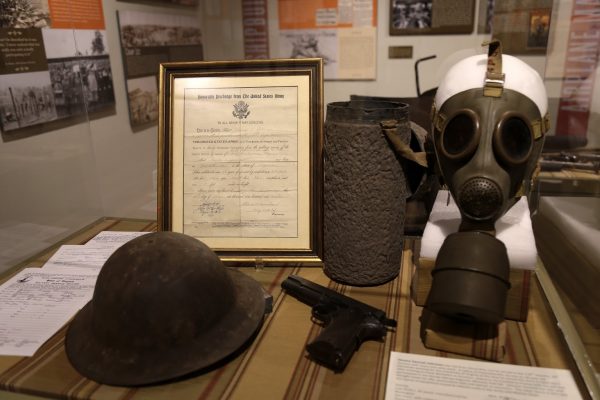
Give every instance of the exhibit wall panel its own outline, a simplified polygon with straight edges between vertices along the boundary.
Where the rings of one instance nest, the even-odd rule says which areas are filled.
[[[324,96],[325,104],[336,101],[347,101],[352,94],[389,97],[417,97],[416,80],[414,65],[416,60],[433,55],[437,57],[419,64],[419,84],[421,92],[437,87],[450,66],[464,57],[485,52],[488,48],[482,47],[482,43],[490,38],[490,34],[477,34],[476,20],[471,34],[400,35],[394,36],[389,35],[390,5],[389,1],[377,1],[376,75],[374,80],[326,80],[324,86]],[[271,57],[278,56],[279,41],[278,0],[268,0],[269,40]],[[520,58],[543,76],[545,65],[545,55],[519,55]],[[412,47],[412,58],[389,59],[388,49],[395,46]],[[475,15],[477,15],[480,2],[475,1]],[[356,57],[364,57],[363,53]]]
[[[127,91],[116,11],[127,10],[191,16],[201,25],[201,7],[188,8],[159,2],[141,3],[114,1],[101,1],[104,20],[103,42],[109,57],[112,90],[114,94],[113,105],[98,112],[79,104],[78,109],[60,120],[35,124],[23,128],[14,121],[12,129],[5,118],[0,146],[0,185],[3,189],[0,199],[0,273],[43,250],[100,218],[109,216],[150,219],[156,219],[156,174],[158,125],[154,124],[132,127],[129,112]],[[75,29],[63,29],[61,37],[75,42],[77,48],[85,58],[87,44],[77,43],[78,35]],[[72,85],[73,90],[86,93],[81,77]],[[69,70],[76,70],[77,61],[58,60],[67,65]],[[49,42],[59,54],[63,48],[60,44]]]

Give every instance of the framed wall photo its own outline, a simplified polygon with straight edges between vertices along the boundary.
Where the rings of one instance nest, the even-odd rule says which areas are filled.
[[[475,0],[390,0],[390,22],[389,29],[390,35],[422,35],[445,34],[468,34],[473,32],[475,8]]]
[[[183,233],[197,238],[213,249],[224,262],[232,264],[322,264],[323,175],[322,160],[323,87],[322,59],[256,60],[213,62],[164,63],[160,66],[158,190],[159,229]]]
[[[496,1],[494,5],[494,11],[492,24],[493,26],[492,33],[494,38],[499,39],[503,44],[503,50],[505,54],[524,55],[546,54],[550,27],[553,3],[552,0],[505,0],[504,2]]]
[[[130,124],[133,130],[138,130],[157,124],[158,116],[158,81],[157,72],[160,62],[186,62],[203,60],[203,37],[196,18],[192,16],[163,12],[151,12],[132,10],[120,10],[117,12],[123,59],[123,65],[126,78],[127,99],[128,103]]]
[[[532,49],[537,48],[543,49],[545,53],[549,36],[549,30],[551,14],[551,9],[542,9],[540,10],[532,10],[529,14],[529,19],[527,41],[527,47]]]

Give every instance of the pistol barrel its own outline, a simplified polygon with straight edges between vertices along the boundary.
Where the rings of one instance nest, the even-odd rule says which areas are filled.
[[[323,303],[332,304],[338,307],[343,308],[349,307],[360,310],[364,313],[373,315],[377,319],[386,326],[395,327],[397,324],[395,320],[387,318],[384,311],[346,296],[335,291],[307,280],[296,275],[290,275],[287,279],[283,281],[281,286],[290,294],[306,304],[312,306]]]

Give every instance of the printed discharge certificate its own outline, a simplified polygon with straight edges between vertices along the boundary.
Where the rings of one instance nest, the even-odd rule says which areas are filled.
[[[185,88],[183,96],[183,128],[184,134],[183,169],[183,232],[206,239],[231,238],[299,238],[298,211],[299,203],[298,110],[298,86],[214,88]]]
[[[260,60],[224,62],[161,63],[159,138],[159,229],[184,233],[199,239],[216,252],[222,260],[238,263],[321,263],[322,244],[322,59],[305,59],[301,60]]]
[[[222,256],[240,252],[248,259],[276,258],[281,261],[298,256],[320,261],[322,204],[321,129],[322,120],[320,91],[321,83],[315,84],[320,75],[296,70],[290,65],[288,70],[264,73],[260,68],[239,76],[232,73],[189,73],[177,71],[170,76],[163,71],[161,86],[168,95],[163,100],[163,136],[159,138],[159,164],[167,170],[159,171],[161,184],[159,228],[183,233],[198,238]]]

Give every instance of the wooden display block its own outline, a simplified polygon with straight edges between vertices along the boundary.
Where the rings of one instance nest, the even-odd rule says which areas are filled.
[[[461,322],[428,311],[424,308],[421,320],[421,338],[424,346],[430,349],[458,354],[499,362],[503,360],[506,350],[507,324],[503,321],[497,325],[478,323]]]
[[[505,314],[506,319],[518,321],[526,321],[528,312],[529,304],[530,284],[534,275],[535,271],[520,269],[510,269],[509,279],[511,286],[508,292]],[[411,296],[416,305],[420,306],[424,306],[432,283],[432,277],[431,272],[436,264],[434,259],[419,257],[415,262],[415,269],[411,284]]]

